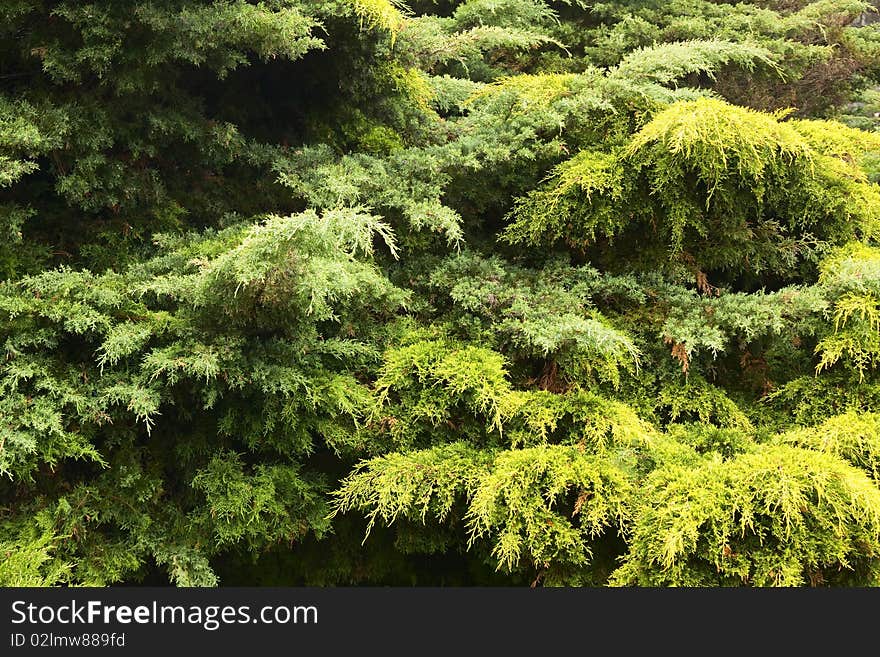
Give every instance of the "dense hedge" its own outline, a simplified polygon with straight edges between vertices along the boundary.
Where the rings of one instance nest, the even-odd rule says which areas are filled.
[[[880,584],[880,143],[877,127],[880,27],[862,0],[731,3],[692,0],[391,2],[387,0],[141,0],[84,2],[16,0],[0,7],[0,585],[150,584],[862,585]]]

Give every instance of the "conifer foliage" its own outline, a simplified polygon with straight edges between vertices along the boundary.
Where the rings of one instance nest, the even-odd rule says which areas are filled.
[[[871,112],[880,80],[880,27],[862,0],[729,3],[706,0],[628,1],[151,0],[77,2],[17,0],[0,10],[0,585],[216,584],[342,584],[638,586],[860,586],[880,584],[880,139]]]

